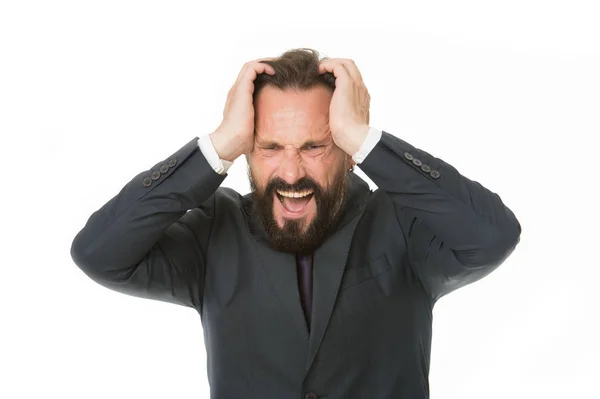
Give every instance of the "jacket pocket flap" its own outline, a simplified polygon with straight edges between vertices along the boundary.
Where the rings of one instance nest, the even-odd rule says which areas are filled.
[[[376,277],[381,274],[391,269],[391,265],[385,253],[370,261],[365,265],[357,268],[347,269],[344,274],[341,281],[340,290],[341,291]]]

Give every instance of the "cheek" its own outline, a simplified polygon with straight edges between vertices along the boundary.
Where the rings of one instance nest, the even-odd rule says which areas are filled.
[[[310,173],[321,185],[330,187],[333,183],[340,170],[343,166],[344,160],[344,155],[334,151],[319,157],[315,157],[306,163],[310,165]]]
[[[272,159],[266,160],[261,158],[258,162],[254,161],[250,167],[254,181],[258,188],[259,188],[262,192],[267,185],[271,177],[276,170],[276,163]]]

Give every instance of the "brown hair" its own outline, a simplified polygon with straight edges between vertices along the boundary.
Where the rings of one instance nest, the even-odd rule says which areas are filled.
[[[300,91],[308,90],[320,84],[324,85],[334,91],[335,87],[335,78],[332,73],[326,72],[320,75],[318,71],[319,62],[329,58],[327,57],[320,58],[318,51],[308,48],[299,48],[289,50],[284,53],[274,60],[264,60],[260,62],[270,65],[275,69],[275,74],[271,75],[264,73],[258,75],[254,82],[253,101],[257,96],[263,87],[270,85],[281,90],[292,89]]]

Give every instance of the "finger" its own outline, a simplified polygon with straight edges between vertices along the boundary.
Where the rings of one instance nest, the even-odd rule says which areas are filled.
[[[351,77],[346,69],[342,63],[340,63],[338,59],[329,59],[331,60],[322,61],[319,65],[319,74],[327,72],[333,73],[336,79],[336,86],[348,81]]]
[[[273,60],[273,57],[269,57],[267,58],[261,58],[245,63],[241,69],[235,82],[234,86],[238,84],[243,81],[247,81],[251,77],[252,82],[258,74],[266,72],[272,75],[275,71],[272,66],[265,63],[261,63],[260,61],[267,60]]]
[[[273,57],[266,57],[264,58],[260,58],[255,60],[258,65],[263,65],[267,66],[267,71],[274,74],[275,72],[274,68],[270,65],[266,63],[262,63],[261,61],[271,61],[277,58]]]
[[[354,61],[350,59],[346,59],[348,60],[343,60],[343,64],[349,72],[350,75],[354,77],[356,81],[363,81],[362,76],[355,62],[356,61]]]
[[[259,74],[266,73],[273,75],[276,73],[273,67],[265,63],[259,62],[262,60],[271,60],[275,58],[262,58],[246,63],[240,72],[234,86],[246,91],[254,92],[254,81]]]
[[[326,68],[325,66],[330,63],[340,64],[344,66],[348,74],[353,80],[358,81],[362,81],[362,76],[359,70],[354,61],[350,59],[335,58],[333,59],[329,59],[324,61],[320,64],[319,69],[320,73],[325,72]],[[320,66],[323,65],[323,68]],[[320,71],[323,69],[323,72]]]

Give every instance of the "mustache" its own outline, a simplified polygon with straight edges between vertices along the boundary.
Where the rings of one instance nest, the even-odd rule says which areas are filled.
[[[320,189],[319,185],[310,178],[304,177],[299,179],[295,184],[291,185],[287,183],[281,178],[275,178],[270,181],[269,182],[265,190],[265,194],[270,194],[276,191],[274,190],[291,191],[312,191],[316,194],[319,194],[321,190]]]

